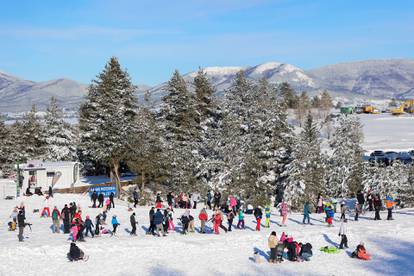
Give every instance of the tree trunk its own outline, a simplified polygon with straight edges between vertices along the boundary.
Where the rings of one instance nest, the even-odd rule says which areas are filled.
[[[117,197],[120,198],[121,186],[119,172],[119,161],[115,160],[112,160],[111,173],[111,177],[115,183],[116,185],[116,187]]]

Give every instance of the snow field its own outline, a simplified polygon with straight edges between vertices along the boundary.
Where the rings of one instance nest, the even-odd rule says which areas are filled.
[[[26,207],[27,221],[33,224],[33,233],[26,227],[25,234],[28,238],[22,243],[17,242],[17,232],[7,232],[7,222],[13,206],[20,204],[21,200],[9,201],[0,201],[0,275],[98,275],[278,275],[414,275],[414,266],[411,255],[414,250],[414,209],[399,209],[394,221],[372,221],[373,214],[367,213],[361,217],[359,222],[348,221],[348,229],[349,249],[338,254],[331,255],[318,251],[321,246],[339,244],[339,222],[335,221],[335,227],[329,228],[323,222],[323,215],[311,214],[313,225],[301,225],[302,214],[289,214],[287,227],[277,226],[281,219],[273,209],[270,229],[263,228],[261,232],[254,231],[255,221],[252,215],[245,215],[246,230],[235,230],[226,234],[222,230],[220,235],[195,233],[183,236],[179,233],[172,233],[165,237],[154,237],[144,234],[149,223],[148,216],[149,207],[140,207],[135,210],[139,224],[136,237],[130,237],[126,229],[130,229],[129,218],[130,214],[124,202],[114,202],[118,205],[108,213],[107,223],[115,213],[120,223],[117,238],[106,235],[92,239],[87,237],[85,242],[78,242],[79,247],[89,256],[88,262],[71,263],[66,258],[70,243],[66,234],[52,234],[50,218],[40,218],[38,213],[33,214],[33,209],[42,209],[45,204],[43,197],[34,196],[24,200]],[[255,247],[263,257],[268,255],[267,239],[271,231],[276,231],[279,238],[283,230],[299,242],[311,242],[314,255],[310,262],[292,262],[286,261],[281,264],[268,264],[264,258],[260,265],[251,260]],[[60,210],[66,202],[73,201],[79,203],[83,210],[83,219],[87,214],[93,219],[100,210],[89,208],[90,202],[87,197],[79,195],[64,195],[56,194],[52,202],[48,202],[51,208],[56,204]],[[348,257],[360,241],[364,241],[368,251],[373,255],[373,261],[366,262]],[[185,210],[175,209],[174,222],[179,230],[177,219]],[[198,211],[191,210],[192,215],[198,218]],[[386,212],[382,212],[382,218],[386,218]],[[196,229],[200,222],[196,218]]]

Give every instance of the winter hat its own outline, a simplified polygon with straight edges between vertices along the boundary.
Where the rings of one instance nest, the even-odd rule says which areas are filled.
[[[131,214],[135,216],[135,211],[134,213]]]
[[[86,216],[86,219],[90,219],[90,217],[88,216]]]

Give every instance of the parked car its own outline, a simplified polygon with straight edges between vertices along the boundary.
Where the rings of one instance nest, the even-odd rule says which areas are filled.
[[[397,160],[404,164],[411,164],[413,160],[411,154],[407,152],[400,152],[397,158]]]
[[[380,150],[376,150],[376,151],[371,152],[369,162],[374,163],[382,164],[388,166],[389,164],[389,160],[385,153],[384,152]]]
[[[388,159],[389,163],[391,163],[397,159],[399,155],[399,153],[394,151],[389,151],[385,152],[385,154]]]

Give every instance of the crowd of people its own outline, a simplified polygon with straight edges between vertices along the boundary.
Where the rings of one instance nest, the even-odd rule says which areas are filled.
[[[245,214],[253,215],[256,222],[256,231],[261,231],[261,227],[271,228],[272,207],[268,204],[264,207],[247,205],[236,196],[231,195],[223,199],[221,193],[209,191],[206,196],[204,207],[197,209],[197,205],[201,199],[200,194],[196,193],[190,194],[182,193],[175,195],[171,192],[166,195],[166,201],[162,198],[161,193],[156,192],[154,206],[150,208],[148,216],[149,222],[146,234],[161,237],[166,236],[172,232],[178,231],[185,235],[196,232],[196,224],[199,225],[198,232],[202,234],[210,233],[219,234],[221,229],[225,233],[233,231],[234,227],[241,230],[245,229]],[[92,238],[103,235],[116,236],[118,227],[120,223],[116,214],[110,210],[115,208],[114,193],[109,194],[106,200],[103,193],[93,191],[90,196],[92,204],[91,208],[100,208],[100,211],[93,220],[89,215],[84,216],[82,208],[75,202],[68,202],[60,211],[56,205],[51,212],[47,206],[40,213],[42,217],[50,217],[52,221],[52,233],[64,232],[72,243],[68,258],[73,261],[80,259],[85,255],[77,246],[75,242],[83,242],[87,236]],[[312,245],[308,242],[297,242],[283,231],[279,240],[277,237],[276,232],[272,231],[268,241],[270,252],[269,262],[276,263],[283,261],[283,256],[290,261],[309,261],[312,256]],[[347,225],[351,216],[349,204],[345,201],[338,202],[319,195],[315,207],[315,213],[325,213],[325,221],[328,227],[332,227],[338,203],[340,207],[340,226],[338,235],[340,238],[339,249],[348,248]],[[365,211],[375,211],[375,220],[381,219],[379,213],[383,207],[378,195],[369,193],[365,195],[361,192],[357,195],[353,210],[354,214],[353,219],[357,221],[360,214]],[[9,231],[19,229],[19,242],[24,240],[24,228],[31,225],[25,221],[25,208],[22,204],[12,209],[11,220],[9,224]],[[290,207],[287,202],[283,200],[275,206],[280,214],[281,222],[276,224],[282,227],[286,226]],[[312,204],[308,200],[303,207],[303,224],[310,224]],[[129,218],[131,236],[136,236],[138,221],[133,209],[129,208],[132,212]],[[357,248],[353,255],[358,258],[367,260],[371,257],[367,254],[363,242]],[[391,195],[386,196],[385,205],[388,210],[388,219],[392,219],[392,209],[396,203]],[[134,190],[132,196],[135,208],[139,203],[139,190]],[[111,220],[107,222],[108,217],[111,212]],[[213,227],[207,227],[210,221]],[[210,217],[208,210],[212,211]],[[179,222],[177,228],[176,218]],[[264,217],[264,225],[261,224]]]

